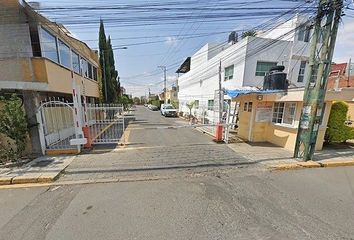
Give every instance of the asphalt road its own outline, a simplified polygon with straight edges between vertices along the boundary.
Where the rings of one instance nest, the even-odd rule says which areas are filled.
[[[81,240],[154,239],[270,239],[354,239],[354,167],[340,168],[312,169],[283,172],[264,172],[247,169],[238,169],[222,174],[154,181],[82,185],[67,185],[56,187],[29,188],[0,190],[0,240],[24,240],[56,240],[60,239],[71,240]]]
[[[108,146],[100,147],[93,153],[78,156],[66,170],[60,181],[72,181],[94,179],[117,178],[123,176],[166,176],[197,173],[231,168],[244,167],[251,164],[248,160],[243,157],[232,150],[224,144],[218,144],[214,142],[212,137],[193,128],[169,128],[188,125],[188,122],[178,118],[166,118],[162,116],[159,111],[152,111],[145,107],[139,106],[134,112],[135,120],[130,122],[122,140],[127,145],[123,146]]]
[[[256,167],[226,146],[213,143],[211,137],[192,129],[156,129],[156,126],[175,126],[186,123],[176,118],[162,118],[158,112],[152,112],[144,108],[138,108],[135,121],[128,128],[127,145],[106,149],[98,149],[96,154],[84,154],[77,157],[58,181],[59,186],[4,189],[0,187],[0,240],[74,240],[161,239],[276,239],[354,239],[354,168],[327,168],[280,172],[269,172]],[[79,181],[119,179],[126,176],[139,181],[83,184]],[[163,177],[158,180],[150,181],[143,180],[151,176]]]

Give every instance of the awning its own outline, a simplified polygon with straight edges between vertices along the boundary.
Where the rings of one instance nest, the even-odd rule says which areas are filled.
[[[268,94],[280,92],[282,92],[285,90],[260,90],[254,87],[241,87],[243,88],[228,90],[230,89],[225,89],[225,94],[232,98],[235,98],[241,95],[249,94],[253,93],[260,94]]]

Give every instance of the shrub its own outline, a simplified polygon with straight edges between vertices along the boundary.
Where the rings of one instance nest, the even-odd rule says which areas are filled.
[[[0,118],[0,134],[4,135],[7,139],[6,143],[2,141],[1,146],[2,150],[1,150],[0,154],[3,161],[15,160],[22,156],[24,152],[26,147],[27,131],[27,125],[24,111],[22,107],[22,100],[15,95],[13,95],[8,99],[3,98],[5,97],[1,97],[0,100],[2,107]]]
[[[354,129],[345,125],[345,122],[347,118],[348,106],[345,102],[337,102],[332,105],[332,106],[328,122],[328,127],[327,129],[325,138],[327,142],[332,143],[340,143],[350,139],[354,139]]]

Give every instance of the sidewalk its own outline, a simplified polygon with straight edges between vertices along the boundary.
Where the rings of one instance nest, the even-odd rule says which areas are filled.
[[[232,149],[239,154],[240,154],[251,162],[259,163],[266,166],[267,168],[275,170],[285,170],[307,168],[332,167],[341,166],[354,166],[354,144],[349,144],[345,145],[341,144],[330,146],[325,146],[323,150],[316,152],[313,161],[304,162],[299,159],[293,158],[293,153],[283,148],[274,145],[270,143],[248,143],[242,142],[240,143],[234,143],[227,145]]]
[[[0,169],[0,185],[18,184],[29,183],[37,183],[52,182],[57,179],[60,173],[71,163],[75,156],[63,156],[57,157],[47,156],[43,156],[32,161],[20,167],[8,169]]]

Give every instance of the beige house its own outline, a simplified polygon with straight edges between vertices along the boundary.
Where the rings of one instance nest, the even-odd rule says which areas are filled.
[[[77,39],[63,26],[51,21],[39,14],[28,4],[24,1],[14,0],[0,0],[1,14],[7,14],[0,18],[0,94],[5,95],[15,93],[24,100],[24,106],[28,120],[33,151],[38,153],[38,136],[37,121],[35,115],[40,102],[46,99],[55,97],[72,102],[72,92],[73,80],[80,87],[83,95],[85,95],[87,102],[96,102],[99,96],[99,85],[100,77],[99,62],[97,52],[91,49],[83,42]]]
[[[171,103],[176,102],[174,103],[178,102],[177,92],[177,88],[176,87],[172,87],[172,88],[166,91],[166,95],[167,103]],[[165,99],[165,94],[164,92],[160,94],[159,95],[159,99],[162,101],[166,100]]]
[[[236,97],[232,100],[239,103],[239,113],[238,136],[243,139],[252,142],[269,142],[292,151],[294,151],[301,112],[303,105],[304,88],[301,89],[291,89],[274,93],[265,94],[257,93],[252,93]],[[346,88],[336,91],[328,91],[325,98],[324,117],[320,126],[319,132],[316,145],[316,150],[321,150],[323,146],[326,129],[331,108],[333,101],[341,101],[354,102],[354,88]]]

